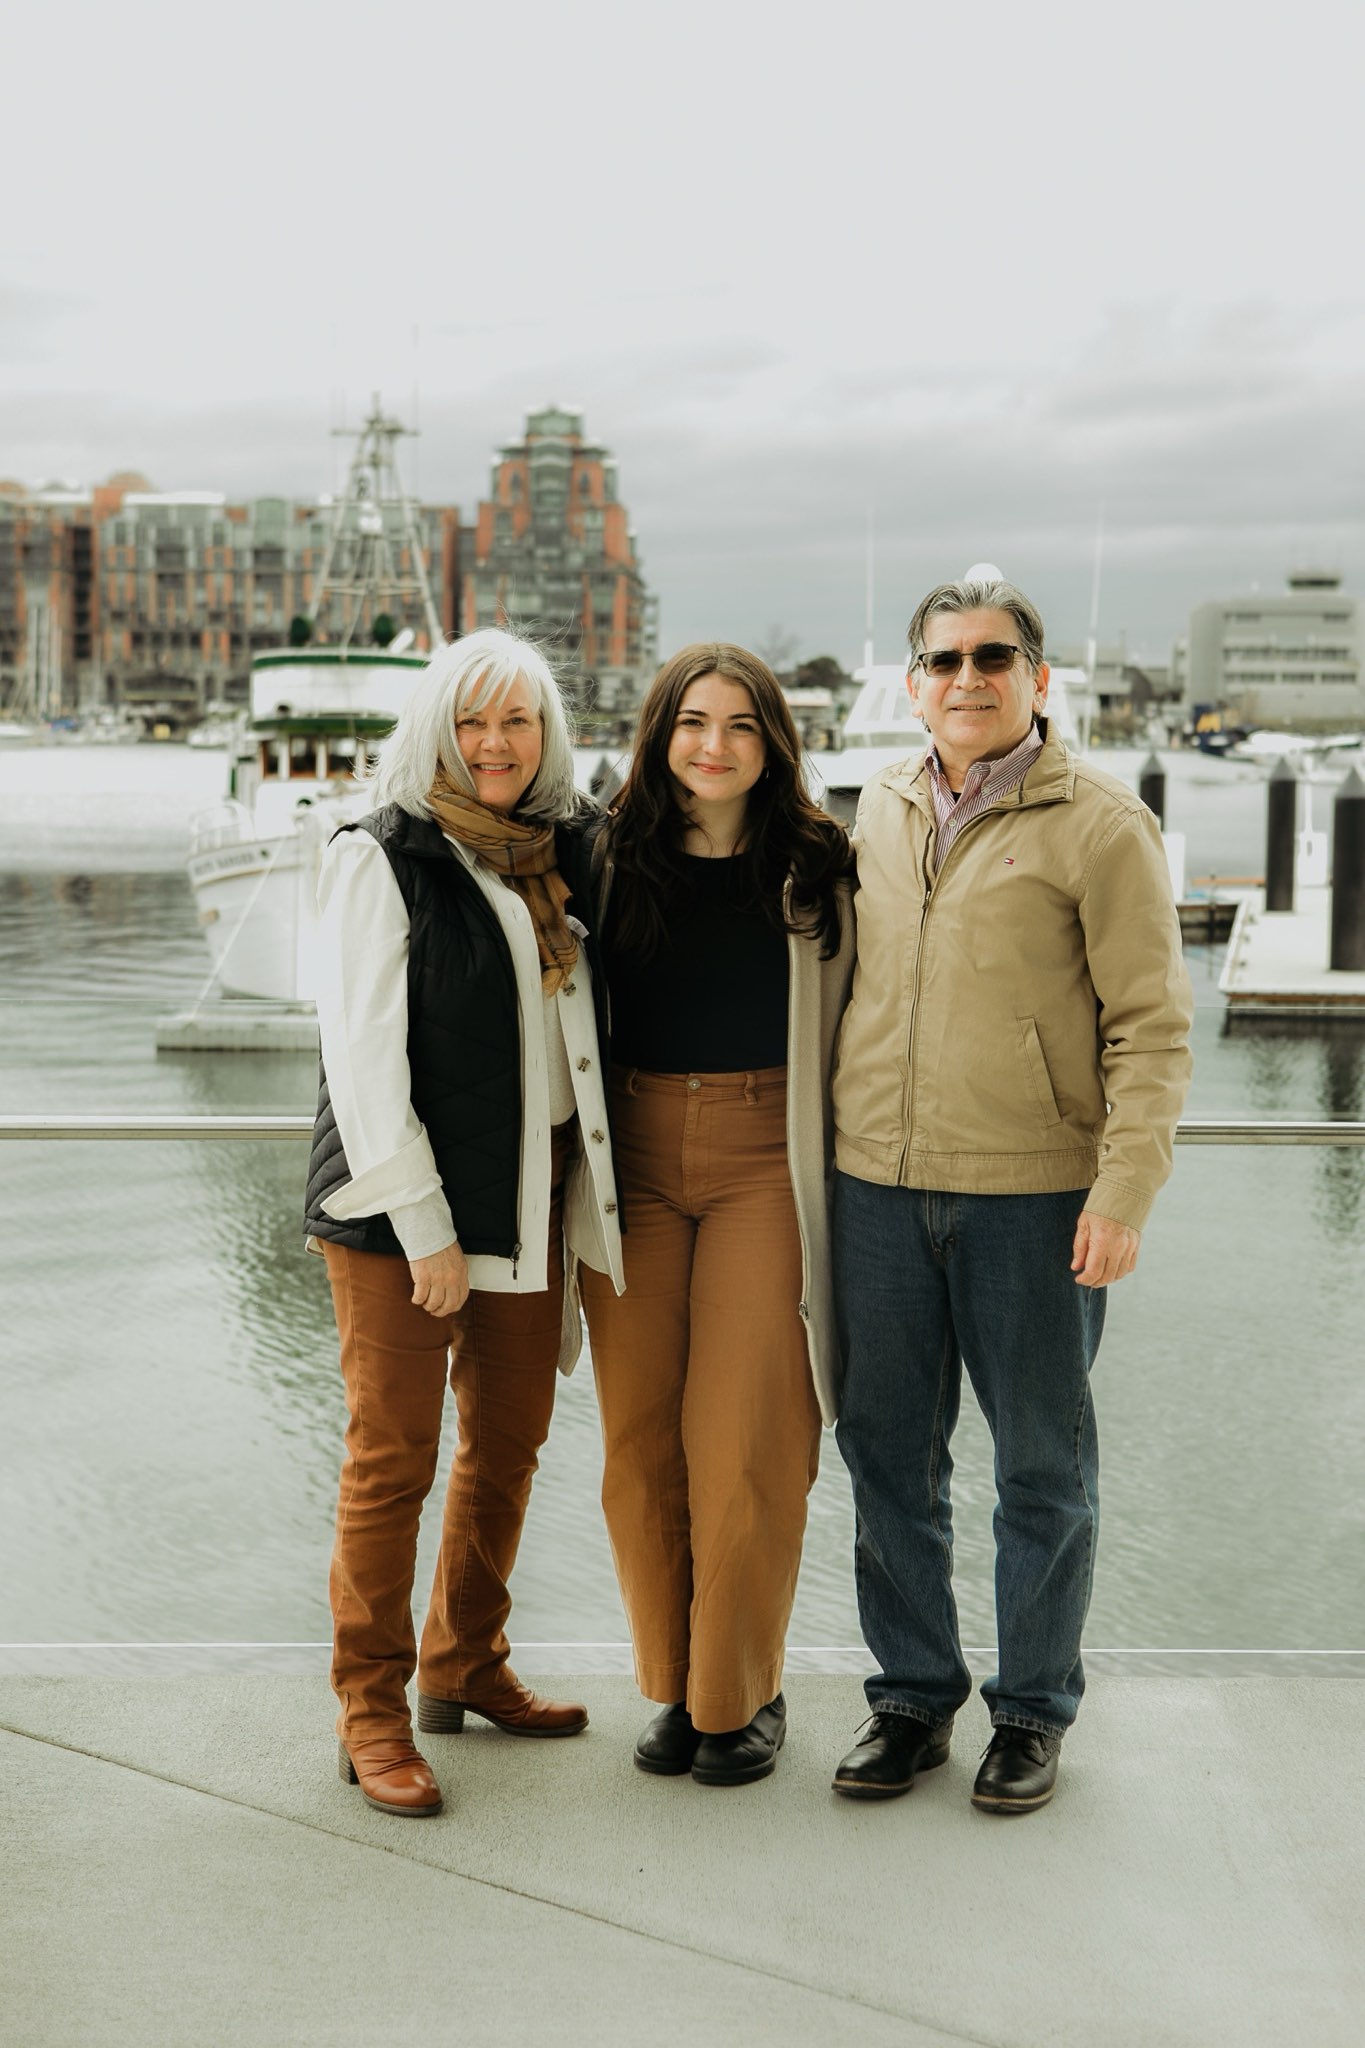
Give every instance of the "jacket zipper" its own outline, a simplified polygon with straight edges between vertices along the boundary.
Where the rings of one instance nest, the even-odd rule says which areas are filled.
[[[924,937],[928,919],[930,898],[932,891],[932,883],[922,905],[909,1017],[907,1021],[907,1069],[903,1108],[903,1122],[904,1140],[897,1173],[897,1184],[905,1185],[910,1153],[914,1091],[914,1027],[920,991]]]
[[[954,838],[942,864],[933,875],[923,901],[910,1010],[907,1028],[907,1076],[903,1108],[904,1141],[898,1166],[897,1183],[904,1186],[909,1160],[915,1087],[915,1066],[913,1044],[914,1025],[921,985],[924,938],[934,897],[942,877],[958,846],[970,831],[1000,812],[1002,804],[998,803],[966,823]],[[924,855],[926,861],[931,861],[937,833],[937,817],[931,813],[930,832]],[[1022,801],[1016,808],[1024,808]]]

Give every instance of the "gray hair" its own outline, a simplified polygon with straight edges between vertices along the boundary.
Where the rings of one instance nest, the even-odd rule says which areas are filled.
[[[554,823],[571,815],[582,805],[574,783],[571,728],[562,695],[545,657],[535,645],[500,629],[487,627],[437,649],[402,708],[396,727],[381,746],[374,786],[379,804],[393,803],[415,817],[430,818],[429,797],[439,764],[455,787],[474,797],[477,792],[456,740],[456,720],[501,699],[515,684],[526,685],[541,720],[543,749],[539,769],[518,810],[523,817]]]
[[[941,584],[929,592],[918,605],[908,629],[909,659],[911,667],[925,650],[924,635],[928,620],[936,614],[991,609],[1007,612],[1014,618],[1024,656],[1035,673],[1045,659],[1045,629],[1040,615],[1028,598],[1013,584],[999,577],[994,580],[963,580]]]

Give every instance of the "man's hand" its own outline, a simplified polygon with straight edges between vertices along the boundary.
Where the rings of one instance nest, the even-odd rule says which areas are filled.
[[[1074,1240],[1071,1270],[1077,1275],[1077,1285],[1102,1287],[1124,1278],[1134,1270],[1140,1245],[1140,1233],[1131,1227],[1100,1215],[1083,1210],[1079,1218]]]
[[[457,1241],[433,1255],[408,1261],[414,1284],[412,1298],[414,1304],[436,1318],[451,1317],[462,1307],[470,1292],[467,1260]]]

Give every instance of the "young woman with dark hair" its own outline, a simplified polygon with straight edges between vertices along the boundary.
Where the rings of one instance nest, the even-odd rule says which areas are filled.
[[[850,856],[845,832],[803,790],[799,738],[776,678],[758,657],[730,645],[687,646],[660,670],[642,705],[631,769],[591,853],[609,993],[614,1144],[624,1224],[625,1295],[588,1270],[582,1275],[605,1439],[603,1501],[643,1694],[663,1706],[634,1749],[641,1770],[736,1785],[768,1775],[784,1738],[783,1655],[823,1417],[832,1421],[838,1381],[829,1280],[827,1193],[832,1146],[828,1087],[833,1041],[851,973]]]

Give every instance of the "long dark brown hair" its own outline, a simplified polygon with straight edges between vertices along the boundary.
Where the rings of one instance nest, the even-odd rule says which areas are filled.
[[[739,895],[775,924],[820,940],[822,958],[832,958],[840,944],[840,915],[835,886],[851,870],[851,854],[845,828],[818,808],[803,788],[799,735],[775,674],[756,654],[726,643],[697,643],[682,648],[661,667],[640,705],[630,771],[609,809],[608,843],[615,867],[610,909],[616,942],[626,949],[653,953],[665,937],[670,911],[685,893],[684,838],[689,820],[666,758],[683,696],[691,684],[713,673],[746,688],[765,741],[765,772],[748,793]],[[790,919],[783,913],[784,888],[791,876]]]

